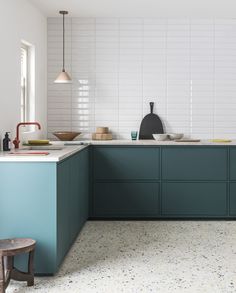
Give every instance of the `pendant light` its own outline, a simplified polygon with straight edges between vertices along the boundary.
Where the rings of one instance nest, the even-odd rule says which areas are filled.
[[[69,14],[68,13],[68,11],[60,11],[59,13],[63,15],[63,66],[62,71],[58,76],[54,82],[55,83],[63,83],[65,84],[72,83],[72,80],[70,76],[65,70],[65,15]]]

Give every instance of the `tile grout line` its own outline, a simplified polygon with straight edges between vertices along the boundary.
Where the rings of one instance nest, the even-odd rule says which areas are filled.
[[[120,116],[120,18],[118,18],[118,59],[117,82],[117,86],[118,102],[118,110],[117,108],[118,118],[117,123],[118,127],[118,131],[117,138],[120,139],[120,118],[119,120]]]
[[[142,114],[141,121],[144,116],[144,104],[143,106],[144,102],[144,44],[145,46],[144,41],[144,35],[145,31],[143,30],[145,30],[144,25],[144,17],[142,20],[142,57],[141,61],[142,63],[141,68],[142,84]]]
[[[214,139],[215,137],[215,121],[216,107],[215,90],[216,80],[215,82],[216,76],[215,64],[216,56],[215,58],[216,51],[216,47],[215,30],[216,28],[215,23],[215,19],[213,19],[213,27],[214,25],[213,34],[213,66],[213,111],[212,124],[213,122],[212,129],[213,133],[212,134]]]
[[[71,67],[72,81],[73,79],[73,62],[72,47],[72,42],[73,44],[72,35],[72,25],[73,21],[71,17],[70,19],[71,31]],[[73,82],[70,86],[71,90],[71,111],[70,113],[71,119],[70,123],[71,121],[70,125],[71,130],[72,132],[72,92]]]
[[[95,122],[96,120],[96,113],[95,115],[96,110],[97,86],[97,52],[97,22],[96,18],[93,18],[94,36],[94,48],[93,52],[94,58],[94,77],[93,75],[94,81],[94,89],[93,106],[93,123],[92,121],[93,127],[93,132],[97,131],[96,130]]]
[[[193,89],[192,72],[192,53],[191,55],[192,47],[192,22],[190,18],[189,20],[189,67],[190,85],[190,130],[190,137],[192,137],[193,133]]]
[[[168,52],[167,54],[168,44],[167,40],[168,36],[168,18],[166,18],[165,23],[166,21],[165,27],[166,25],[165,32],[165,58],[166,56],[165,61],[165,65],[166,69],[165,67],[166,83],[166,121],[168,121],[168,117],[169,113],[168,108],[169,110],[169,100],[168,96],[169,98],[168,91]],[[169,124],[168,127],[166,130],[169,130]]]

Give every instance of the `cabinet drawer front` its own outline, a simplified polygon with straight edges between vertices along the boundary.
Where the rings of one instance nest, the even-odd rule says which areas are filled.
[[[232,180],[236,180],[236,148],[230,148],[230,179]]]
[[[147,179],[154,180],[159,179],[159,154],[160,152],[158,147],[153,148],[145,147],[147,148],[131,147],[95,147],[93,155],[94,165],[94,178],[97,179]]]
[[[164,183],[162,187],[162,215],[177,216],[223,216],[227,214],[227,183],[192,183]]]
[[[157,216],[159,213],[159,208],[158,204],[159,200],[159,183],[96,183],[94,187],[94,197],[93,202],[94,212],[94,216],[111,217],[132,217],[139,216],[146,217]]]
[[[236,183],[230,183],[230,216],[236,216]]]
[[[227,180],[227,148],[207,147],[177,147],[175,148],[163,148],[162,157],[162,176],[163,180]]]

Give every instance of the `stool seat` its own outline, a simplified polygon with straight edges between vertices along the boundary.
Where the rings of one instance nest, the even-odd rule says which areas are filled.
[[[0,255],[5,256],[9,256],[16,255],[22,253],[26,253],[30,251],[35,247],[36,241],[32,239],[28,238],[16,238],[12,239],[6,239],[0,240]]]
[[[26,281],[28,286],[34,286],[34,272],[33,263],[36,241],[32,239],[26,238],[14,238],[12,239],[4,239],[0,240],[0,293],[5,293],[9,283],[11,279],[19,281]],[[28,272],[23,272],[14,267],[14,256],[25,253],[29,253],[28,262]]]

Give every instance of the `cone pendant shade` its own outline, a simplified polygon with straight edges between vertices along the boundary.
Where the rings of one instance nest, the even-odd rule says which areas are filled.
[[[65,70],[65,15],[69,14],[68,13],[67,11],[60,11],[59,13],[63,15],[63,64],[62,71],[58,76],[54,82],[54,83],[58,83],[67,84],[72,83],[72,80],[70,76]]]
[[[54,82],[55,83],[63,83],[65,84],[72,83],[72,82],[71,78],[67,72],[63,71],[58,75],[58,76]]]

